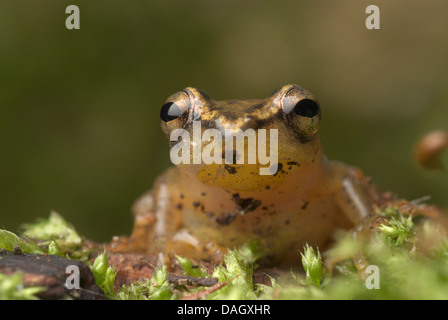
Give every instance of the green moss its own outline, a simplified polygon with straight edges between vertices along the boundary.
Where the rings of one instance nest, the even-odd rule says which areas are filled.
[[[134,283],[128,286],[122,286],[113,297],[114,299],[123,300],[171,300],[179,298],[178,294],[173,291],[171,286],[167,279],[168,273],[166,266],[155,269],[152,275],[152,277],[148,280],[144,282]]]
[[[302,259],[302,264],[304,269],[306,273],[306,278],[305,283],[308,285],[314,285],[320,288],[323,277],[322,261],[320,253],[318,249],[316,253],[313,248],[307,244],[304,249],[304,253],[301,253]]]
[[[24,288],[22,284],[22,273],[15,273],[12,275],[8,275],[0,273],[0,300],[37,300],[36,294],[46,289],[41,287],[30,287]]]
[[[23,252],[30,253],[39,254],[43,254],[44,252],[33,240],[25,237],[22,238],[13,233],[9,231],[0,229],[0,249],[3,249],[11,251],[18,249]]]
[[[109,266],[108,259],[107,251],[103,251],[95,260],[93,264],[90,267],[95,279],[96,284],[101,288],[108,297],[114,297],[114,284],[117,271],[113,266]]]
[[[179,265],[183,270],[186,275],[193,277],[205,277],[209,276],[207,270],[199,264],[190,259],[177,255],[176,254],[176,258]]]
[[[81,250],[82,238],[71,224],[66,221],[61,215],[53,211],[47,219],[41,219],[34,223],[26,224],[22,225],[23,235],[38,241],[41,247],[47,252],[50,250],[56,254],[65,257],[86,260],[89,252],[85,252]]]
[[[301,253],[303,273],[291,272],[272,280],[272,285],[254,285],[252,278],[262,251],[258,243],[251,240],[241,247],[229,251],[224,257],[223,263],[217,266],[209,273],[196,262],[184,257],[177,256],[177,260],[186,275],[197,277],[217,277],[221,285],[213,290],[205,287],[188,288],[176,287],[169,283],[166,267],[157,268],[150,279],[123,287],[114,292],[113,288],[116,270],[108,265],[107,252],[100,254],[91,267],[97,283],[105,292],[109,298],[126,300],[143,299],[163,300],[176,299],[198,292],[206,292],[198,297],[209,299],[248,299],[252,300],[277,299],[448,299],[448,239],[444,231],[429,220],[417,221],[410,216],[403,216],[396,208],[390,207],[382,213],[389,218],[389,223],[378,228],[369,238],[362,242],[354,239],[352,232],[339,232],[334,248],[321,254],[318,249],[306,245]],[[76,231],[59,216],[52,214],[49,219],[27,227],[24,233],[29,237],[38,238],[42,242],[20,237],[6,230],[0,230],[0,248],[11,250],[18,248],[25,252],[42,254],[49,253],[72,257],[83,256],[82,246]],[[20,276],[15,276],[11,282],[4,282],[6,278],[0,278],[0,296],[8,299],[17,297],[32,298],[33,290],[13,294],[10,288],[20,288]],[[366,264],[376,266],[369,272],[359,273],[353,258],[358,258],[361,252]],[[329,260],[335,262],[331,274],[329,271]],[[371,284],[377,284],[376,288],[369,289]]]

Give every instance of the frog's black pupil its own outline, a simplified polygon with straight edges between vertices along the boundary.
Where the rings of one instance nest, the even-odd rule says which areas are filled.
[[[167,102],[162,106],[160,114],[160,118],[165,122],[168,122],[177,118],[181,116],[182,114],[182,110],[175,103],[171,102]]]
[[[310,99],[303,99],[298,102],[294,107],[294,112],[299,115],[305,117],[312,118],[317,115],[318,115],[319,111],[319,107],[317,103],[314,101]]]

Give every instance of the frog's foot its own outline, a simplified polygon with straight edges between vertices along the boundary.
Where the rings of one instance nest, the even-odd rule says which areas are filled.
[[[370,265],[364,253],[365,243],[382,224],[387,224],[389,220],[387,217],[380,215],[374,215],[366,219],[356,228],[348,232],[347,237],[356,244],[356,253],[347,254],[342,254],[338,252],[337,248],[330,249],[328,258],[327,256],[324,261],[327,269],[332,275],[337,265],[345,261],[352,261],[358,272],[358,278],[364,280],[368,276],[366,273],[366,268]],[[332,255],[332,249],[334,250]]]
[[[359,280],[365,280],[369,274],[365,273],[367,268],[370,264],[367,259],[362,253],[363,252],[359,251],[351,256],[344,257],[342,256],[326,258],[324,261],[324,263],[330,275],[332,275],[337,265],[342,263],[345,261],[349,262],[350,261],[353,263],[357,270]]]
[[[205,242],[201,240],[195,236],[185,229],[180,229],[174,236],[172,240],[172,252],[181,256],[191,257],[196,260],[206,260],[211,262],[214,264],[219,264],[222,260],[224,255],[227,251],[227,249],[213,242]]]
[[[139,215],[135,217],[133,229],[131,234],[129,237],[119,236],[114,237],[108,247],[111,251],[120,252],[125,252],[146,253],[147,249],[147,240],[148,234],[155,221],[154,213],[149,212],[148,213]]]
[[[206,261],[216,265],[222,261],[223,256],[226,252],[225,248],[211,242],[205,243],[189,232],[185,229],[181,229],[175,233],[172,237],[161,236],[153,237],[149,240],[147,251],[146,253],[148,254],[157,256],[157,263],[158,267],[166,266],[170,271],[176,263],[176,256],[179,256],[196,260],[197,262]]]

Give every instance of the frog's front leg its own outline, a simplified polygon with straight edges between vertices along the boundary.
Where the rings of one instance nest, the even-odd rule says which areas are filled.
[[[169,253],[172,251],[172,247],[174,236],[181,226],[181,219],[180,212],[176,211],[175,201],[173,193],[174,186],[169,183],[169,173],[168,177],[164,176],[158,179],[152,192],[143,195],[135,204],[133,208],[135,218],[134,227],[131,237],[131,239],[145,247],[148,254],[158,255],[159,263],[163,264],[168,262]]]
[[[201,260],[221,261],[225,249],[213,242],[207,241],[200,239],[183,226],[184,210],[187,210],[178,199],[183,197],[176,179],[176,173],[175,169],[170,169],[165,175],[158,179],[153,190],[140,197],[135,203],[133,207],[133,211],[135,219],[133,230],[128,242],[130,251],[142,251],[152,255],[158,256],[159,264],[168,264],[173,256],[175,254]]]
[[[375,208],[373,202],[369,196],[367,183],[360,170],[356,168],[349,168],[341,178],[341,185],[336,195],[336,199],[340,208],[348,219],[360,230],[366,227],[369,228],[369,220],[374,217]]]
[[[345,172],[341,179],[341,184],[336,196],[336,200],[341,210],[354,226],[350,233],[353,238],[358,244],[359,252],[352,258],[358,270],[359,276],[363,278],[365,275],[365,270],[368,266],[368,262],[363,253],[363,243],[365,239],[371,236],[376,227],[387,221],[382,216],[376,213],[378,211],[375,204],[370,195],[368,183],[359,169],[355,168],[346,168]],[[328,263],[331,270],[338,261],[329,259]],[[344,257],[338,257],[343,261]]]
[[[227,250],[213,242],[206,242],[200,239],[184,228],[182,228],[180,206],[177,204],[173,209],[171,198],[167,194],[165,186],[161,185],[158,190],[156,203],[154,200],[153,192],[149,192],[137,200],[133,208],[135,219],[133,231],[129,240],[129,243],[134,251],[144,249],[144,252],[158,256],[160,264],[167,264],[174,254],[192,258],[199,260],[210,260],[214,262],[221,262],[223,253]]]

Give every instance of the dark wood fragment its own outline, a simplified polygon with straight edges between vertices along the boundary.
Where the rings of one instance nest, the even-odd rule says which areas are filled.
[[[44,287],[47,289],[35,295],[41,299],[63,299],[70,297],[74,299],[93,300],[105,299],[104,293],[96,284],[92,273],[89,267],[83,261],[67,259],[54,255],[43,255],[23,253],[18,250],[11,252],[0,248],[0,272],[6,274],[10,275],[16,272],[21,272],[23,275],[23,286],[28,287],[33,286]],[[72,274],[70,272],[66,274],[67,266],[74,265],[79,268],[80,289],[69,289],[65,286],[67,278]]]

